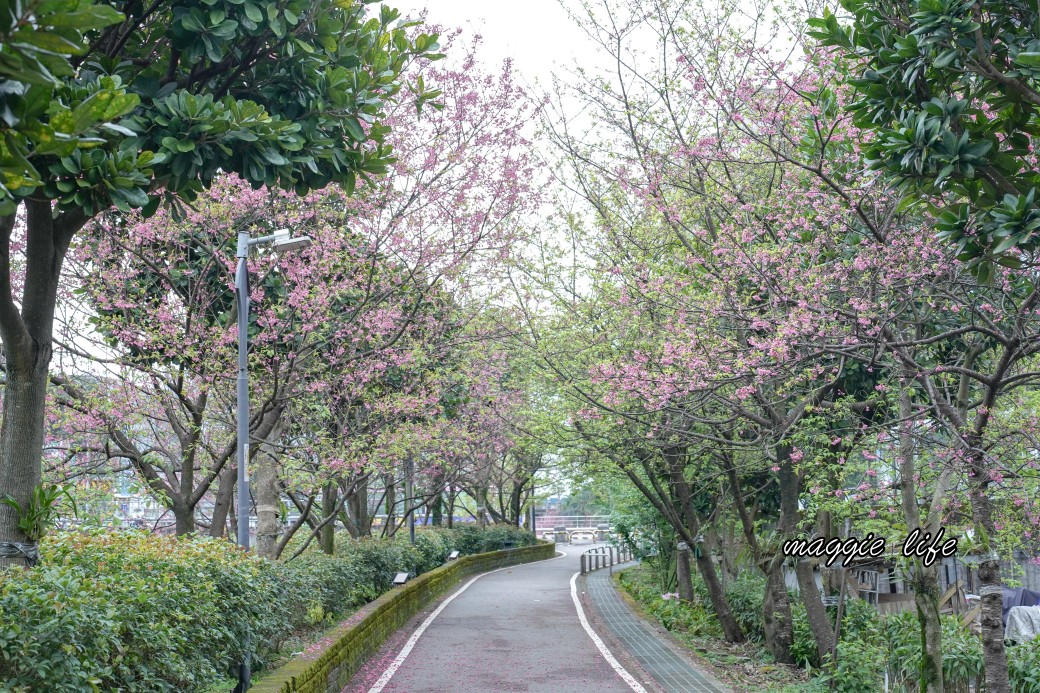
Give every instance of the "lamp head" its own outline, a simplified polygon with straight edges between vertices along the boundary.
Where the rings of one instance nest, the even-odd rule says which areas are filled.
[[[276,251],[281,252],[288,252],[305,249],[311,245],[312,241],[310,237],[305,235],[291,238],[289,229],[279,229],[274,232],[273,246]]]

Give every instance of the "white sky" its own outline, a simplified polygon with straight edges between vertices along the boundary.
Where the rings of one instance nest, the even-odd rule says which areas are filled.
[[[520,73],[523,83],[539,85],[543,91],[549,89],[554,68],[572,66],[579,60],[587,64],[597,56],[588,40],[569,18],[558,0],[388,0],[386,4],[401,10],[403,16],[418,17],[423,8],[428,10],[427,22],[450,28],[459,27],[483,35],[481,56],[488,64],[498,64],[506,57],[514,58],[514,68]],[[563,0],[573,7],[579,6],[576,0]]]

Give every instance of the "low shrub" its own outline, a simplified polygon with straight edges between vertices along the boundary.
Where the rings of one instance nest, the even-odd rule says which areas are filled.
[[[255,670],[261,668],[293,631],[314,626],[374,599],[390,587],[395,572],[423,573],[442,564],[452,549],[465,554],[498,549],[507,538],[517,546],[534,544],[534,537],[511,526],[485,529],[418,531],[412,547],[406,534],[391,541],[367,540],[342,542],[335,557],[310,549],[289,563],[270,561],[245,553],[227,541],[202,537],[171,537],[140,532],[54,533],[41,542],[41,564],[32,570],[0,571],[0,690],[22,693],[46,690],[55,693],[117,690],[127,692],[200,691],[227,675],[243,659],[243,643],[248,635]]]
[[[1031,642],[1013,646],[1008,648],[1009,670],[1013,693],[1040,693],[1040,636]]]
[[[76,571],[44,565],[29,573],[11,571],[0,583],[0,679],[6,692],[25,693],[40,690],[50,690],[60,693],[99,690],[112,678],[112,671],[124,654],[117,623],[107,594],[97,584]],[[40,687],[43,681],[54,683],[47,688]]]
[[[841,642],[858,643],[862,645],[882,646],[884,640],[881,622],[875,607],[860,599],[851,598],[846,600],[843,611],[840,638]],[[793,660],[797,666],[808,669],[820,669],[821,663],[816,644],[803,602],[797,595],[791,595],[791,605],[793,640],[791,650]],[[837,619],[837,606],[828,606],[826,611],[829,621],[832,625]],[[839,647],[839,660],[841,655]]]
[[[707,606],[697,597],[693,603],[682,602],[674,593],[662,593],[651,571],[627,570],[619,574],[619,580],[624,588],[636,601],[640,603],[648,614],[661,620],[664,627],[670,631],[684,633],[693,637],[722,637],[722,632],[718,620]]]
[[[885,617],[883,621],[884,645],[888,653],[887,664],[893,684],[911,688],[917,687],[920,676],[921,633],[916,612],[909,611]],[[941,617],[944,683],[952,690],[960,689],[967,690],[971,681],[980,679],[983,675],[983,656],[980,638],[962,625],[956,616],[946,615]]]
[[[839,643],[837,647],[837,662],[831,667],[829,654],[823,671],[818,678],[837,693],[876,693],[884,688],[885,655],[881,645],[850,638]]]
[[[764,638],[763,604],[766,581],[764,575],[747,571],[740,574],[738,578],[726,585],[725,595],[733,615],[748,639],[754,642],[762,642]]]
[[[791,654],[795,664],[801,668],[810,669],[818,669],[820,665],[817,647],[808,619],[804,605],[797,596],[792,596],[790,602],[792,618],[792,632],[793,638],[791,648]]]

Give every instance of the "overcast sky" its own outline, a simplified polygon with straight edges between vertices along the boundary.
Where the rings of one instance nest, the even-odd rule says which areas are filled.
[[[461,27],[481,34],[485,38],[481,53],[485,61],[496,64],[506,57],[514,58],[514,66],[528,83],[538,82],[543,89],[549,89],[554,65],[573,65],[576,60],[585,62],[594,59],[595,54],[586,38],[575,26],[557,0],[388,0],[388,4],[401,10],[404,15],[417,16],[424,8],[428,10],[427,22],[443,25],[447,28]]]

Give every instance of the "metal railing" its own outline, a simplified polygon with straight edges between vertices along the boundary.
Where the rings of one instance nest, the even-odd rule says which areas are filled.
[[[565,525],[570,528],[594,528],[599,524],[610,523],[611,516],[607,515],[587,515],[583,516],[569,515],[558,515],[554,513],[542,513],[540,510],[536,515],[536,527],[540,528],[552,526]]]
[[[633,560],[632,552],[626,547],[603,546],[590,549],[582,553],[580,557],[580,571],[582,575],[604,568],[609,568],[611,575],[613,566]]]

